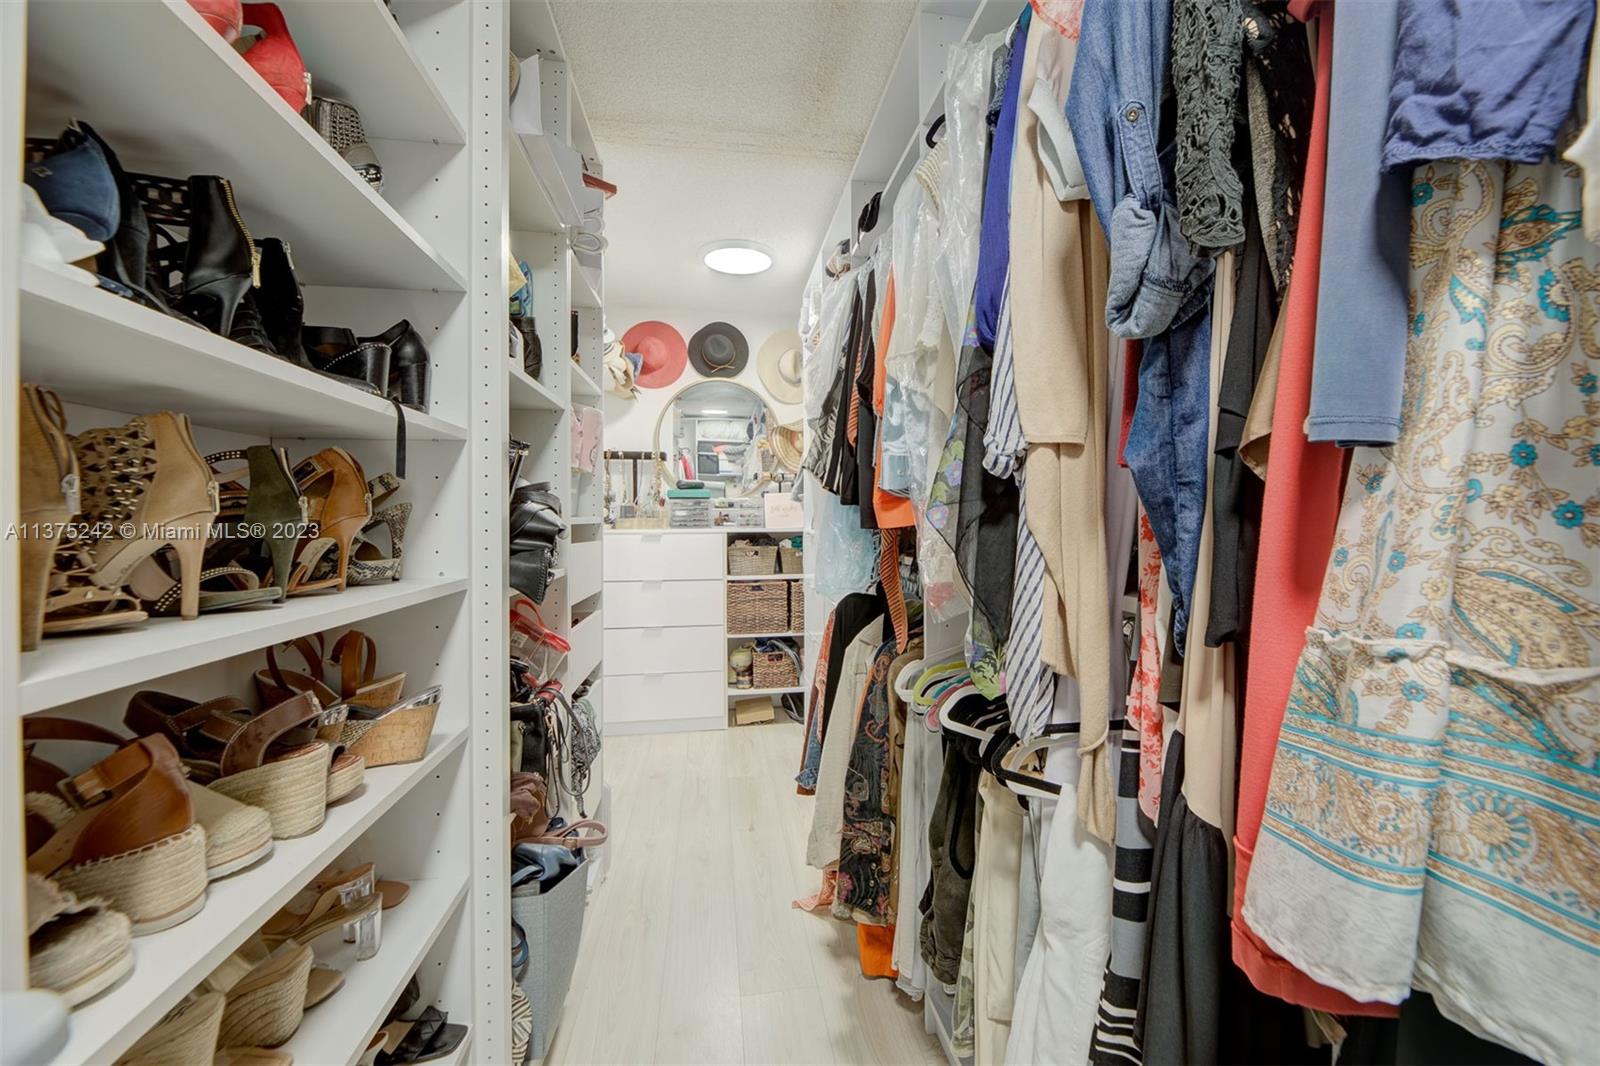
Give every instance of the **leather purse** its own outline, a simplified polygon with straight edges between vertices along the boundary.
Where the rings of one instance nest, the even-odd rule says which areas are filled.
[[[234,44],[236,48],[249,42],[242,50],[244,59],[296,113],[302,112],[311,96],[311,77],[289,31],[281,10],[273,3],[243,4],[245,31]]]

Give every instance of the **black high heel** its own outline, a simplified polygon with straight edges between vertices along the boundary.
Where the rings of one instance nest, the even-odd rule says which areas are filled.
[[[430,357],[421,337],[407,320],[402,320],[384,332],[372,337],[359,338],[359,343],[378,343],[387,345],[391,352],[386,396],[390,399],[417,410],[426,412],[429,404]]]
[[[218,176],[194,175],[188,179],[189,234],[186,244],[186,262],[181,288],[173,303],[177,309],[218,335],[231,336],[238,307],[255,285],[257,274],[256,249],[235,202],[231,182]]]
[[[254,304],[272,353],[296,365],[312,369],[303,346],[304,302],[301,290],[293,271],[292,261],[287,243],[277,238],[265,238],[255,242],[259,267],[259,285],[254,294]]]
[[[387,395],[391,354],[390,345],[373,340],[358,341],[352,330],[343,327],[305,326],[302,330],[302,341],[311,367],[321,373],[337,377],[352,386],[382,397]]]

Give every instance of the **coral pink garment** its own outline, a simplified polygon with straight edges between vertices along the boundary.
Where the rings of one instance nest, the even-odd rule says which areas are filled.
[[[1137,565],[1139,619],[1139,645],[1137,662],[1127,700],[1127,717],[1140,737],[1139,773],[1137,797],[1140,808],[1153,825],[1158,822],[1163,769],[1164,717],[1159,698],[1161,671],[1157,629],[1157,605],[1162,568],[1160,552],[1147,516],[1141,507],[1138,514]]]
[[[1331,443],[1308,443],[1303,426],[1309,407],[1325,190],[1333,5],[1296,3],[1290,11],[1318,16],[1315,99],[1293,273],[1285,314],[1283,349],[1274,408],[1272,454],[1265,488],[1254,600],[1236,818],[1236,870],[1232,931],[1233,959],[1260,991],[1298,1005],[1340,1014],[1394,1015],[1397,1008],[1381,1003],[1361,1003],[1315,982],[1278,956],[1247,927],[1241,913],[1250,864],[1261,823],[1283,714],[1307,628],[1314,619],[1342,499],[1343,452]]]

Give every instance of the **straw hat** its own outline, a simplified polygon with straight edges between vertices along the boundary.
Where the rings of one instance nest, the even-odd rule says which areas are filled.
[[[790,471],[799,471],[803,458],[803,426],[798,422],[793,424],[773,426],[768,433],[768,439],[774,458],[779,465]]]
[[[653,319],[634,324],[623,336],[623,345],[626,351],[638,353],[643,361],[635,382],[640,388],[657,389],[672,385],[679,379],[687,362],[687,350],[681,334],[669,324]]]
[[[769,395],[775,402],[783,404],[798,404],[803,400],[801,339],[797,331],[777,331],[764,341],[757,355],[758,373]]]

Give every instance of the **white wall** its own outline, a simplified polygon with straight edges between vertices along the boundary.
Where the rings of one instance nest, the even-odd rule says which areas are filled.
[[[803,404],[783,405],[774,402],[761,381],[757,367],[757,353],[772,333],[795,330],[795,316],[745,314],[732,310],[718,312],[677,310],[657,307],[611,306],[607,310],[607,323],[620,339],[632,325],[645,320],[665,321],[678,330],[687,342],[696,331],[712,321],[727,321],[741,331],[749,343],[750,357],[744,370],[733,379],[718,376],[717,380],[732,380],[753,390],[771,406],[779,423],[797,422],[803,418]],[[654,425],[664,405],[680,388],[703,379],[690,362],[676,382],[662,389],[639,389],[639,399],[625,399],[608,391],[604,394],[605,442],[606,450],[652,450]]]

